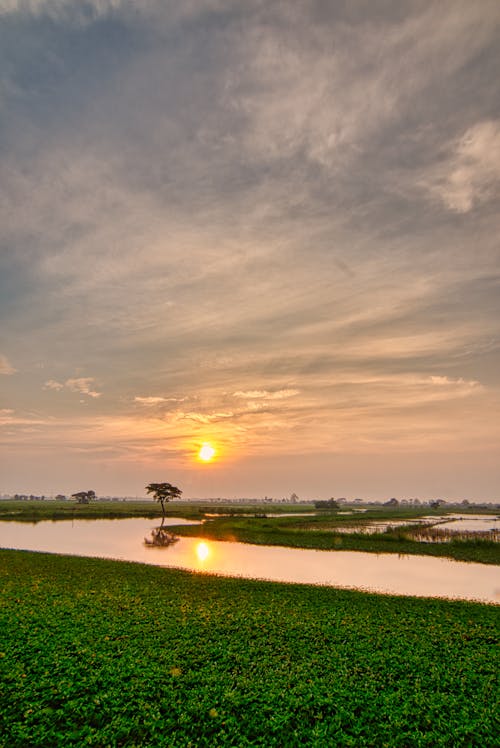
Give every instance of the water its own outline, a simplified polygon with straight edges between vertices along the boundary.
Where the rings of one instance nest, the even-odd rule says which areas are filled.
[[[395,594],[473,600],[500,604],[500,575],[498,567],[423,556],[403,556],[342,551],[321,551],[185,538],[166,548],[146,547],[143,541],[159,523],[149,519],[46,521],[34,524],[0,521],[0,547],[124,560],[209,573],[285,582],[317,584]],[[191,521],[169,518],[164,525],[199,524]]]
[[[378,521],[373,520],[365,524],[349,525],[339,525],[331,528],[333,532],[343,534],[359,533],[368,534],[374,534],[384,532],[389,529],[414,525],[425,525],[434,529],[459,533],[465,531],[473,533],[479,533],[498,530],[500,525],[498,517],[494,515],[471,515],[452,514],[441,517],[422,517],[414,519]],[[318,526],[317,531],[325,529]],[[411,536],[418,540],[418,536]]]
[[[500,524],[498,517],[490,515],[449,515],[448,519],[438,525],[435,529],[444,529],[448,531],[459,532],[467,531],[468,532],[483,532],[499,530]]]
[[[265,511],[257,511],[249,513],[232,513],[228,512],[224,513],[204,513],[204,517],[211,519],[224,517],[241,518],[239,517],[254,518],[270,518],[293,517],[316,516],[316,512],[293,512],[269,513]]]

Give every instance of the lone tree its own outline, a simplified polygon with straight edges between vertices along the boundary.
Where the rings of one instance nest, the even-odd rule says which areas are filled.
[[[88,491],[82,491],[75,493],[70,496],[75,499],[76,499],[77,503],[84,504],[88,504],[92,500],[96,498],[96,493],[92,489]]]
[[[153,494],[154,499],[161,503],[163,515],[165,518],[165,504],[171,500],[180,498],[182,492],[179,488],[168,483],[151,483],[146,488],[147,494]]]

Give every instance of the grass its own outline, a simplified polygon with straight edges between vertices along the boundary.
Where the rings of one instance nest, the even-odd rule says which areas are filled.
[[[84,519],[144,517],[148,518],[161,517],[162,511],[160,505],[152,500],[119,502],[115,501],[92,502],[88,504],[78,504],[74,501],[11,501],[5,500],[0,502],[0,520],[5,520],[34,522],[46,520],[68,520],[78,518]],[[185,504],[180,506],[172,504],[172,515],[181,517],[194,515],[199,516],[198,509]]]
[[[143,517],[147,518],[162,517],[162,512],[160,504],[152,500],[122,501],[98,501],[87,504],[77,504],[75,500],[61,501],[27,501],[1,500],[0,505],[0,520],[22,521],[33,522],[49,520],[116,518],[126,518]],[[204,502],[184,502],[168,502],[167,511],[169,516],[198,519],[206,513],[222,513],[234,516],[249,513],[260,514],[268,510],[273,513],[288,512],[314,511],[310,505],[278,505],[270,507],[253,504],[225,505],[208,504]]]
[[[326,588],[213,577],[128,563],[0,550],[0,744],[1,748],[149,746],[153,748],[199,746],[406,746],[497,746],[496,698],[498,694],[498,607],[473,603],[384,596]]]
[[[483,538],[458,538],[446,542],[421,542],[411,538],[404,528],[396,528],[389,532],[370,535],[359,533],[344,534],[336,531],[339,527],[376,521],[413,519],[423,516],[443,517],[448,510],[432,510],[427,507],[371,507],[366,512],[345,515],[334,512],[322,511],[311,517],[284,517],[241,516],[247,513],[259,514],[263,512],[280,513],[312,511],[312,505],[288,504],[266,505],[215,505],[202,502],[170,502],[167,508],[168,516],[199,519],[206,513],[231,513],[230,516],[215,517],[203,525],[178,527],[175,532],[181,535],[203,537],[215,540],[234,540],[247,543],[329,550],[353,550],[378,553],[393,553],[411,555],[427,555],[451,558],[457,560],[500,565],[500,544]],[[151,501],[123,502],[94,502],[88,505],[79,505],[74,502],[36,501],[25,502],[1,501],[0,506],[0,520],[10,520],[34,522],[45,520],[141,517],[161,517],[161,505]],[[478,509],[471,506],[461,513],[477,513]],[[480,509],[481,513],[496,515],[497,511]]]

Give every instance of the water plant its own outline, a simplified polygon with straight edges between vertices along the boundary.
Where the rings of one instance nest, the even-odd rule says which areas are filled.
[[[409,746],[430,747],[491,746],[497,745],[497,719],[499,618],[497,607],[471,603],[383,596],[317,587],[227,579],[127,563],[13,551],[0,551],[0,748],[140,747],[237,746]]]

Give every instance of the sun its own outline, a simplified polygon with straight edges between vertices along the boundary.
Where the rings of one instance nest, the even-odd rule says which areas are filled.
[[[209,443],[203,443],[198,453],[199,459],[204,462],[211,462],[216,454],[216,449]]]

